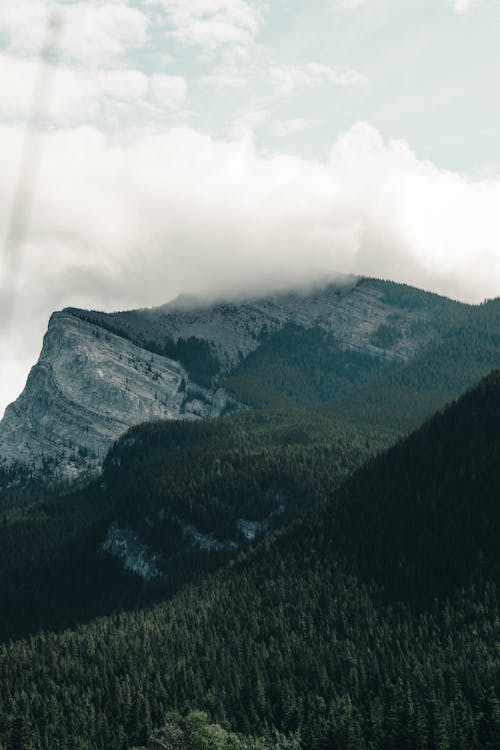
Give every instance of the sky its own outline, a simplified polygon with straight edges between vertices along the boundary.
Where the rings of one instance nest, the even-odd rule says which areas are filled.
[[[473,303],[500,295],[500,0],[251,0],[0,0],[0,411],[21,392],[30,366],[36,361],[51,312],[68,305],[108,310],[158,305],[182,293],[231,298],[319,282],[344,272],[399,280]]]

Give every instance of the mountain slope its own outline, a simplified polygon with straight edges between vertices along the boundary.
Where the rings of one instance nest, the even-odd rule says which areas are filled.
[[[437,410],[441,409],[500,365],[500,300],[496,299],[475,307],[467,308],[462,318],[446,329],[433,341],[410,360],[372,380],[368,383],[361,383],[355,391],[347,392],[343,398],[329,408],[337,417],[382,427],[404,434],[414,429]]]
[[[340,512],[335,520],[333,533],[343,539],[342,544],[364,576],[376,579],[399,598],[426,599],[446,592],[467,580],[472,571],[481,570],[484,575],[498,575],[500,560],[498,538],[500,527],[500,371],[496,371],[460,399],[458,403],[431,419],[405,441],[398,444],[347,483],[339,496]]]
[[[393,441],[393,434],[367,430],[326,415],[319,409],[281,412],[245,412],[222,420],[157,422],[132,428],[116,443],[105,460],[102,476],[87,487],[21,505],[13,500],[0,515],[0,640],[43,629],[59,628],[171,596],[181,586],[220,567],[249,544],[289,522],[338,485],[371,454]]]
[[[301,293],[283,294],[257,300],[204,307],[181,300],[161,308],[108,314],[71,309],[52,315],[40,359],[30,373],[23,395],[8,408],[0,427],[0,458],[8,464],[19,460],[60,478],[73,478],[97,469],[111,443],[131,425],[160,418],[187,419],[221,415],[243,403],[267,408],[320,403],[336,399],[394,369],[420,352],[467,312],[468,307],[403,285],[364,279]]]
[[[498,625],[499,548],[491,543],[500,533],[498,507],[500,424],[500,373],[495,374],[396,448],[366,466],[338,492],[273,540],[266,540],[214,577],[151,610],[108,619],[56,636],[42,636],[3,647],[0,662],[0,716],[8,717],[0,736],[6,742],[20,715],[32,724],[35,748],[75,743],[80,748],[126,747],[128,742],[144,742],[154,725],[162,724],[168,709],[205,708],[220,722],[230,720],[235,728],[252,734],[272,726],[299,733],[303,750],[335,747],[344,750],[495,750],[500,736]],[[411,529],[418,540],[428,527],[447,545],[447,567],[424,565],[427,549],[415,542],[405,554]],[[405,574],[404,598],[389,606],[384,602],[405,559],[414,561]],[[458,439],[467,481],[450,482],[456,468],[455,444]],[[419,588],[426,585],[439,596],[420,612],[414,608],[420,601]],[[411,464],[417,480],[415,494],[408,497],[406,475]],[[65,706],[58,718],[47,721],[48,706]],[[445,541],[453,518],[457,519],[452,545]],[[370,488],[375,491],[375,511],[370,515]],[[466,550],[465,563],[452,552],[462,547]],[[431,561],[439,561],[439,550],[430,545]],[[467,521],[474,518],[471,538]],[[390,524],[393,534],[383,533]]]
[[[39,360],[30,373],[25,389],[17,401],[8,407],[0,427],[0,455],[7,463],[15,461],[42,467],[47,474],[52,467],[56,476],[65,479],[76,477],[83,471],[98,471],[109,445],[133,424],[157,419],[192,419],[218,415],[231,408],[232,403],[222,389],[208,391],[192,383],[183,367],[178,362],[142,349],[120,336],[115,335],[63,311],[52,316]]]
[[[229,372],[258,347],[265,337],[281,330],[288,324],[307,329],[317,327],[336,338],[346,346],[356,349],[362,348],[380,355],[387,351],[403,359],[411,356],[426,342],[432,339],[440,328],[467,307],[442,297],[403,285],[371,279],[353,278],[308,291],[283,293],[239,302],[226,302],[207,305],[188,297],[182,297],[159,308],[112,313],[108,314],[70,309],[73,314],[86,318],[128,338],[144,348],[161,350],[180,339],[185,341],[193,338],[208,342],[223,373]],[[389,347],[384,340],[384,326],[393,328]]]

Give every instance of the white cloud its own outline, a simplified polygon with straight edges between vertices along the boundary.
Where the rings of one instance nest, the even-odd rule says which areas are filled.
[[[151,78],[151,85],[153,93],[157,102],[163,107],[170,110],[178,110],[184,105],[187,94],[187,85],[185,79],[180,76],[174,76],[163,74],[154,74]]]
[[[335,8],[345,9],[349,9],[356,8],[369,2],[371,0],[332,0],[332,6]]]
[[[219,89],[231,88],[234,89],[241,89],[248,85],[252,77],[249,71],[233,65],[218,66],[208,75],[204,76],[200,79],[200,83]]]
[[[45,28],[49,11],[49,2],[45,0],[4,0],[0,6],[0,32],[6,39],[6,45],[10,50],[25,53],[38,53],[44,41]]]
[[[458,14],[463,14],[470,10],[479,0],[449,0],[451,5]]]
[[[366,84],[367,78],[362,74],[349,68],[334,67],[314,62],[310,62],[301,66],[285,65],[274,65],[270,71],[271,78],[275,85],[283,94],[288,95],[293,93],[300,87],[317,87],[326,84],[348,86]]]
[[[375,0],[331,0],[332,6],[335,9],[355,9],[360,7],[369,3],[373,4]],[[457,13],[463,14],[470,10],[475,5],[480,1],[478,0],[448,0],[448,2]]]
[[[261,26],[263,9],[262,3],[243,0],[152,0],[152,3],[160,5],[166,13],[172,29],[172,36],[180,43],[199,47],[207,51],[213,52],[222,48],[232,48],[242,55],[253,42]]]
[[[82,0],[71,3],[58,3],[53,0],[2,0],[0,8],[0,31],[6,38],[6,48],[9,53],[32,55],[39,53],[44,41],[46,24],[51,12],[58,11],[62,21],[62,28],[58,42],[61,55],[68,60],[75,61],[88,67],[106,64],[128,53],[131,49],[143,46],[147,40],[150,22],[147,15],[138,9],[129,6],[126,2],[103,0]]]
[[[259,102],[254,102],[254,104],[249,106],[238,114],[232,121],[229,130],[230,136],[235,139],[247,138],[248,137],[252,138],[256,130],[258,130],[269,117],[269,110]]]
[[[287,120],[275,122],[272,128],[272,132],[279,137],[286,137],[304,132],[315,126],[318,121],[311,118],[300,118],[292,118]]]
[[[4,405],[23,385],[14,378],[36,355],[51,310],[70,304],[110,309],[158,304],[183,291],[212,295],[262,291],[312,281],[337,270],[392,278],[472,301],[498,294],[500,275],[500,180],[473,180],[417,159],[405,142],[385,142],[374,128],[360,123],[338,138],[326,163],[275,153],[261,155],[249,139],[229,142],[215,140],[188,128],[145,134],[117,145],[91,127],[49,132],[45,138],[41,172],[36,184],[35,200],[24,253],[12,341],[3,341],[0,401]],[[18,127],[0,126],[0,226],[7,226],[23,134]]]
[[[70,126],[104,120],[111,126],[116,116],[120,122],[127,111],[136,118],[143,112],[149,116],[159,114],[164,110],[174,111],[182,108],[186,99],[187,85],[183,77],[160,74],[149,76],[138,70],[124,68],[103,70],[86,70],[65,65],[54,66],[31,59],[0,55],[0,75],[4,83],[2,94],[2,114],[4,119],[26,120],[30,115],[35,94],[35,86],[43,66],[51,82],[47,95],[45,119],[60,126]]]

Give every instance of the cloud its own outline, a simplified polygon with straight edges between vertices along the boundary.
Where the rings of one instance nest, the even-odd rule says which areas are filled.
[[[294,93],[299,87],[317,87],[325,84],[348,86],[366,84],[367,78],[362,74],[349,68],[334,67],[314,62],[310,62],[302,66],[284,65],[274,65],[270,71],[271,78],[275,85],[283,94],[288,95]]]
[[[163,74],[155,74],[150,78],[152,91],[157,102],[163,107],[169,110],[178,110],[184,105],[187,94],[187,84],[184,78],[180,76],[174,76]]]
[[[229,130],[231,137],[235,139],[248,138],[252,138],[256,130],[258,130],[269,117],[269,110],[258,101],[247,107],[236,116],[232,121]]]
[[[470,10],[479,0],[449,0],[449,2],[456,12],[460,14],[463,14]]]
[[[24,253],[11,340],[1,339],[0,399],[3,405],[20,390],[19,373],[36,355],[51,310],[70,304],[108,309],[159,304],[183,291],[212,296],[254,293],[309,282],[337,272],[352,272],[396,279],[464,299],[477,301],[497,294],[500,277],[500,180],[473,180],[417,159],[405,142],[385,142],[377,130],[361,122],[337,139],[326,162],[308,160],[277,153],[261,154],[247,137],[236,141],[215,140],[188,127],[142,134],[116,144],[91,127],[52,131],[45,136],[44,151]],[[0,126],[0,226],[7,226],[23,136],[17,126]],[[6,288],[11,286],[5,266],[0,271]]]
[[[317,124],[317,120],[310,118],[305,118],[299,117],[297,118],[292,118],[287,120],[275,122],[272,128],[273,134],[279,137],[286,137],[298,134],[306,131],[313,127]]]
[[[356,8],[369,2],[371,0],[332,0],[332,4],[333,8],[340,9],[349,9]]]
[[[200,79],[200,83],[210,86],[216,89],[223,89],[227,88],[234,89],[241,89],[247,86],[251,81],[254,76],[254,71],[231,65],[225,66],[218,66],[208,75],[204,76]]]
[[[34,55],[40,51],[44,38],[46,23],[50,13],[57,9],[61,15],[63,25],[59,43],[61,55],[66,59],[87,66],[101,66],[125,55],[132,49],[143,46],[148,38],[150,21],[147,15],[137,8],[130,7],[127,3],[102,0],[81,0],[77,2],[61,4],[52,0],[2,0],[0,7],[0,33],[6,37],[6,51],[11,54]]]
[[[182,77],[163,74],[147,75],[141,71],[127,68],[100,70],[87,70],[77,67],[65,65],[56,66],[31,58],[23,58],[0,55],[0,75],[4,83],[2,94],[2,115],[4,119],[17,120],[26,120],[30,115],[35,94],[35,86],[43,66],[51,79],[45,116],[53,125],[68,126],[104,121],[111,126],[116,119],[121,127],[127,112],[137,118],[141,112],[149,118],[180,110],[184,105],[187,94],[187,83]]]
[[[232,48],[240,54],[244,54],[256,37],[262,23],[263,9],[262,3],[251,3],[244,0],[153,0],[153,4],[160,6],[166,13],[171,29],[171,33],[174,39],[181,44],[199,47],[206,51],[213,52],[221,49]]]
[[[373,4],[373,0],[331,0],[333,9],[355,9],[368,4],[369,2]],[[448,0],[448,2],[457,13],[463,14],[470,10],[480,0]]]

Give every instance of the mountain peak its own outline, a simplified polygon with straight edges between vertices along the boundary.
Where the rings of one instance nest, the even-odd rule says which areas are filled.
[[[38,465],[49,459],[63,476],[72,477],[99,467],[110,444],[131,426],[141,422],[160,419],[193,419],[217,416],[238,407],[237,402],[254,403],[249,399],[248,378],[262,354],[256,389],[267,388],[261,377],[263,371],[271,373],[273,359],[277,356],[289,363],[296,361],[299,349],[308,350],[300,367],[309,367],[309,360],[320,359],[329,384],[318,392],[316,383],[293,397],[300,403],[339,398],[346,386],[410,359],[437,336],[440,328],[458,306],[450,301],[406,286],[376,280],[346,277],[321,287],[304,288],[251,299],[204,304],[198,297],[182,296],[173,302],[156,308],[108,313],[70,308],[52,314],[39,360],[30,373],[23,394],[8,408],[0,425],[0,457],[9,462],[16,460]],[[231,386],[233,399],[220,385]]]

